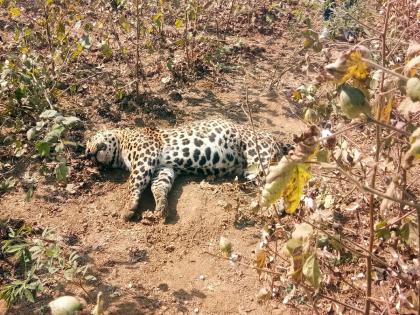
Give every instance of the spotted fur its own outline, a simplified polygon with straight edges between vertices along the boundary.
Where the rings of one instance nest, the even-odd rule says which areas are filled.
[[[123,215],[127,219],[131,218],[134,210],[138,207],[141,194],[149,183],[156,202],[156,209],[164,217],[167,206],[167,197],[177,175],[183,173],[220,176],[229,175],[247,175],[247,167],[252,164],[260,164],[259,157],[261,158],[261,164],[265,169],[270,162],[278,160],[290,150],[291,146],[277,142],[271,134],[261,131],[256,131],[255,136],[250,127],[219,118],[215,118],[168,129],[159,130],[150,128],[128,129],[118,129],[99,132],[87,142],[86,151],[87,156],[93,157],[97,162],[116,168],[123,168],[130,171],[129,187],[130,199],[129,210]]]

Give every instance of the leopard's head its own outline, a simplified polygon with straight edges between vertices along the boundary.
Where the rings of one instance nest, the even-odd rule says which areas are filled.
[[[97,133],[87,141],[86,146],[86,156],[87,158],[104,165],[112,165],[115,161],[116,156],[119,149],[119,141],[116,132],[111,130],[112,131],[102,131]]]

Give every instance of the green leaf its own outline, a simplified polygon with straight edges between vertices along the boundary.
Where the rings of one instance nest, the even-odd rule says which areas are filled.
[[[17,180],[11,177],[10,177],[6,179],[5,180],[0,182],[0,191],[5,191],[9,189],[14,187],[17,181]]]
[[[33,127],[29,129],[26,134],[27,135],[27,139],[30,141],[34,139],[36,135],[36,131],[35,127]]]
[[[33,185],[30,185],[28,189],[25,197],[25,201],[29,202],[30,200],[31,202],[34,192],[34,190]]]
[[[91,281],[95,281],[96,279],[97,278],[92,275],[88,275],[84,277],[86,279],[84,280]]]
[[[23,290],[25,297],[28,301],[33,303],[34,302],[34,298],[30,290],[26,289]]]
[[[24,243],[19,243],[21,244],[17,244],[7,247],[3,247],[3,251],[6,253],[15,253],[21,251],[22,251],[26,248],[26,244]]]
[[[405,243],[415,248],[418,248],[418,224],[410,220],[404,224],[401,228],[399,232],[400,237],[401,236]]]
[[[123,15],[121,18],[120,16],[119,22],[121,26],[125,33],[128,33],[129,32],[131,27],[130,26],[129,22],[127,20]]]
[[[293,233],[292,234],[292,239],[300,239],[302,240],[307,239],[312,235],[313,231],[313,230],[312,226],[306,223],[300,223],[302,224],[297,224]]]
[[[58,248],[56,246],[52,246],[48,248],[47,248],[45,252],[46,256],[49,257],[57,257],[58,255]]]
[[[101,51],[103,55],[107,58],[111,58],[113,54],[112,50],[108,43],[106,43],[101,46]]]
[[[65,116],[67,117],[63,117],[63,119],[61,121],[62,124],[66,126],[72,127],[76,125],[81,123],[81,121],[78,117],[72,116]]]
[[[231,253],[233,249],[232,244],[228,239],[222,236],[221,235],[219,242],[219,247],[220,249],[227,257],[230,256]]]
[[[321,274],[318,261],[316,256],[314,255],[310,255],[306,260],[303,266],[302,271],[305,278],[314,288],[318,289],[320,285],[321,279]]]
[[[58,143],[55,147],[55,152],[58,153],[62,152],[64,149],[64,144],[65,143],[62,142]]]
[[[38,141],[35,146],[37,150],[39,155],[42,157],[46,157],[50,154],[51,148],[51,147],[50,143],[40,140],[42,141]]]
[[[59,41],[63,41],[64,40],[66,35],[65,32],[65,25],[64,23],[60,21],[57,26],[56,35],[57,33],[57,38]]]
[[[82,53],[83,49],[83,45],[79,42],[76,47],[71,56],[72,61],[73,60],[75,59]]]
[[[324,149],[320,149],[317,154],[316,158],[318,162],[328,163],[329,161],[329,155],[328,150]]]
[[[391,233],[387,225],[387,222],[385,221],[379,221],[375,226],[375,233],[378,238],[381,238],[385,240],[389,239],[391,237]]]
[[[54,124],[50,131],[47,133],[44,139],[45,142],[54,143],[56,143],[61,136],[65,129],[65,128],[63,125],[59,124]]]
[[[26,37],[30,37],[32,34],[32,29],[31,29],[27,27],[24,29],[25,38]]]
[[[162,21],[163,14],[162,12],[158,12],[152,16],[152,18],[153,22],[159,26],[160,28]]]
[[[69,176],[69,170],[68,166],[64,163],[59,163],[61,164],[57,165],[56,170],[55,168],[56,177],[58,181],[64,182],[66,181],[68,176]]]
[[[62,139],[62,141],[63,145],[67,146],[76,147],[79,145],[76,142],[65,139]]]
[[[50,110],[52,109],[48,110],[47,110],[41,113],[39,117],[42,118],[52,118],[56,116],[57,116],[58,112],[55,110]]]
[[[91,32],[95,29],[94,28],[93,24],[88,22],[89,23],[85,23],[83,29],[87,32]],[[80,19],[77,23],[76,21],[76,24],[79,28],[81,24],[81,23]],[[99,23],[101,23],[100,21]]]
[[[398,235],[402,238],[404,242],[407,242],[409,238],[410,228],[408,223],[405,223],[399,230]]]
[[[70,281],[73,280],[74,274],[74,270],[72,269],[68,269],[64,271],[64,277],[65,279]]]
[[[38,121],[40,122],[36,122],[36,126],[35,127],[36,131],[40,131],[46,124],[45,121]]]
[[[302,252],[302,241],[303,240],[299,239],[291,238],[293,239],[289,239],[285,245],[286,250],[287,248],[287,253],[292,256],[296,256],[294,255],[299,254]]]

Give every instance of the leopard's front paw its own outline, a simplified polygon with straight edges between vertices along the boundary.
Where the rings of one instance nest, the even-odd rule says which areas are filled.
[[[142,218],[141,223],[146,225],[150,225],[155,224],[162,220],[162,218],[161,213],[154,211],[144,211],[142,214]]]
[[[155,215],[159,217],[165,221],[168,215],[168,205],[167,200],[163,200],[158,202],[157,202],[155,210]]]

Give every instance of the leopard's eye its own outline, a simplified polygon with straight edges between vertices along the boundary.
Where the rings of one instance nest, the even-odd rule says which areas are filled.
[[[107,148],[106,144],[104,143],[100,143],[96,145],[97,152],[104,150],[108,149]]]

